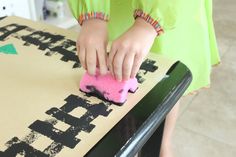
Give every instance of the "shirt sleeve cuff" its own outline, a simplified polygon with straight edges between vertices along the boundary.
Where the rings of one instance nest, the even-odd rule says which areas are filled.
[[[109,15],[102,12],[89,12],[87,13],[81,14],[78,19],[79,24],[82,25],[85,20],[94,19],[98,19],[106,21],[110,20],[109,19]]]
[[[164,33],[164,31],[160,24],[159,25],[159,21],[154,19],[148,14],[147,14],[140,9],[136,9],[134,12],[134,17],[135,19],[139,17],[145,20],[145,21],[153,26],[157,33],[157,37],[158,36],[163,33]]]

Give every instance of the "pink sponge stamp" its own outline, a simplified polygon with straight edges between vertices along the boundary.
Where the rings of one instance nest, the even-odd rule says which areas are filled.
[[[86,72],[83,76],[80,82],[80,90],[91,95],[107,100],[118,105],[122,105],[126,100],[127,98],[128,92],[130,92],[134,93],[137,89],[138,87],[138,83],[136,78],[134,78],[124,81],[119,82],[113,78],[110,72],[109,72],[105,75],[100,75],[99,76],[98,71],[95,76],[92,76],[90,75]]]

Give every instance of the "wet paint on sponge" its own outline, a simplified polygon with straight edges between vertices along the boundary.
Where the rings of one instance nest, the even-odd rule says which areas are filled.
[[[138,86],[138,83],[136,78],[130,79],[126,81],[122,81],[120,82],[116,80],[112,77],[111,73],[109,72],[105,75],[99,75],[99,73],[97,71],[95,76],[92,76],[90,75],[86,72],[83,76],[80,82],[80,90],[90,95],[95,96],[99,98],[104,100],[109,101],[115,104],[120,105],[124,104],[127,99],[128,92],[132,92],[133,93],[137,90]]]

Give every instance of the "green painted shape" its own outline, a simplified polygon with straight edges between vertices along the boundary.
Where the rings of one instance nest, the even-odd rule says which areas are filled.
[[[17,53],[16,49],[13,44],[6,44],[8,45],[1,46],[0,49],[0,53],[11,54],[17,54]]]

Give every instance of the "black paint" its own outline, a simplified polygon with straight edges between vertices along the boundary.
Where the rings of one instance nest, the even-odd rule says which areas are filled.
[[[53,116],[54,117],[59,120],[64,122],[65,123],[74,127],[81,127],[83,131],[88,132],[88,133],[92,131],[92,129],[96,126],[92,124],[89,124],[83,119],[75,117],[65,112],[61,111],[62,110],[55,108],[51,108],[53,109],[48,110],[46,113]]]
[[[56,52],[61,54],[63,57],[62,56],[61,60],[66,62],[71,61],[75,62],[73,66],[73,68],[80,68],[81,66],[78,56],[76,54],[76,42],[68,39],[63,42],[63,43],[58,46],[54,47],[49,51],[51,52],[47,52],[46,55],[50,55],[49,56]]]
[[[93,117],[96,117],[100,115],[107,117],[112,110],[108,110],[108,107],[112,104],[110,103],[102,102],[97,104],[93,104],[84,98],[82,98],[78,96],[74,95],[71,95],[65,99],[68,102],[60,108],[63,111],[68,113],[72,111],[73,110],[78,107],[82,107],[82,108],[86,109],[89,114],[92,114]]]
[[[142,73],[140,72],[138,72],[136,76],[136,78],[139,84],[141,84],[146,80],[142,77]]]
[[[76,42],[69,39],[65,39],[65,37],[61,35],[54,34],[47,32],[40,31],[36,31],[29,35],[23,36],[22,35],[22,40],[26,42],[24,44],[25,46],[29,46],[32,44],[39,47],[38,48],[39,50],[43,50],[43,51],[47,49],[48,51],[44,54],[47,56],[51,56],[54,54],[58,53],[62,55],[62,56],[61,60],[65,62],[71,61],[74,62],[73,68],[80,68],[81,66],[78,56],[76,54]]]
[[[35,141],[37,140],[40,135],[36,132],[35,131],[31,131],[30,133],[23,138],[23,141],[29,144],[31,144]]]
[[[27,46],[34,45],[38,47],[38,49],[43,51],[47,50],[46,54],[44,55],[50,56],[57,53],[62,55],[62,56],[61,60],[65,62],[70,62],[68,61],[74,62],[73,68],[81,68],[81,65],[79,60],[76,54],[76,42],[72,40],[68,39],[65,38],[65,36],[57,34],[53,34],[45,31],[36,31],[35,29],[22,25],[20,25],[13,23],[0,28],[0,41],[4,40],[11,35],[13,37],[17,39],[25,41],[24,42],[24,46]],[[23,30],[29,32],[29,34],[25,35],[18,34],[15,32],[19,32]]]
[[[60,35],[52,34],[48,32],[38,31],[36,31],[29,35],[23,36],[22,35],[22,40],[26,42],[25,43],[24,45],[29,46],[31,44],[36,45],[34,46],[38,46],[38,49],[41,50],[51,49],[54,46],[52,45],[58,42],[63,40],[64,38],[64,36]]]
[[[64,132],[54,127],[53,126],[53,125],[49,123],[44,121],[36,120],[34,123],[29,126],[29,128],[35,131],[36,131],[41,134],[46,136],[56,142],[61,143],[61,144],[70,148],[73,148],[79,143],[80,139],[75,138],[74,135],[67,132]]]
[[[3,157],[14,157],[18,155],[21,155],[27,157],[49,157],[49,155],[47,155],[42,152],[38,150],[37,150],[28,144],[28,143],[21,141],[16,137],[13,138],[8,142],[7,143],[8,148],[3,152],[0,151],[0,156]]]
[[[0,34],[2,33],[2,35],[0,35],[0,42],[1,41],[3,41],[9,36],[26,28],[27,28],[27,26],[15,24],[13,23],[14,24],[7,25],[3,27],[0,27]]]
[[[1,17],[0,16],[0,20],[2,20],[7,17],[5,16]]]
[[[53,157],[57,155],[64,147],[61,143],[53,142],[43,151],[46,155],[47,154],[51,157]]]
[[[109,95],[110,93],[103,92],[102,94],[99,90],[97,90],[95,86],[86,86],[86,88],[91,92],[87,93],[87,94],[91,96],[97,97],[99,99],[104,100],[102,101],[110,103],[120,106],[124,104],[124,102],[122,103],[115,102],[111,100],[106,99],[105,94]],[[84,92],[82,90],[79,91]]]
[[[143,76],[147,74],[148,72],[152,72],[152,73],[156,71],[158,68],[159,67],[155,65],[156,61],[155,60],[147,59],[142,63],[142,64],[136,76],[138,83],[142,84],[145,80],[145,78]]]
[[[155,65],[156,61],[155,60],[147,59],[141,64],[140,70],[144,70],[145,71],[144,74],[146,74],[148,72],[154,72],[159,68]]]
[[[99,116],[103,116],[106,117],[110,114],[112,110],[107,108],[112,104],[103,102],[95,104],[93,104],[84,98],[74,95],[70,95],[65,99],[66,103],[59,109],[54,107],[45,112],[55,118],[44,120],[46,121],[37,120],[28,127],[32,130],[28,135],[24,137],[22,142],[16,137],[6,144],[8,148],[4,152],[0,152],[0,156],[6,155],[15,156],[18,154],[24,155],[44,157],[44,156],[53,157],[61,151],[64,147],[68,147],[72,149],[81,141],[76,136],[82,131],[89,133],[97,126],[90,123]],[[37,140],[41,136],[45,138],[50,138],[53,142],[48,146],[46,146],[43,152],[39,151],[31,146],[29,145]],[[80,106],[88,111],[80,117],[75,117],[69,114],[69,113],[75,109],[80,109]],[[68,129],[65,132],[53,126],[59,122],[60,121],[69,125],[70,125]]]

